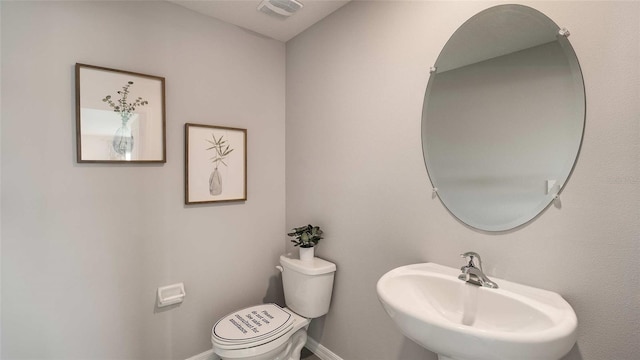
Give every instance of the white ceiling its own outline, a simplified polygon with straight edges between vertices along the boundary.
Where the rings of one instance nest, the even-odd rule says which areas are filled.
[[[283,42],[287,41],[338,9],[352,0],[298,0],[305,4],[303,8],[287,19],[281,19],[270,16],[257,10],[257,6],[262,0],[167,0],[173,3],[180,5],[195,11],[241,27],[261,34]]]

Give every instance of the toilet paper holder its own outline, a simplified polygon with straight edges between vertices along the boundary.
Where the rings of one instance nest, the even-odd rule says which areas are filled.
[[[170,285],[157,288],[157,303],[158,307],[163,307],[179,303],[181,303],[186,295],[185,289],[183,283],[179,283]]]

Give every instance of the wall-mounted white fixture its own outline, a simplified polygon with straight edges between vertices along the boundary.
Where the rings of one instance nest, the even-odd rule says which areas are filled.
[[[157,288],[157,303],[158,307],[163,307],[174,304],[181,303],[186,295],[185,289],[183,283],[179,283],[175,284]]]
[[[549,360],[560,359],[571,350],[575,343],[577,334],[577,317],[572,307],[557,293],[514,283],[493,277],[500,288],[490,288],[486,283],[486,279],[474,284],[464,283],[459,280],[460,269],[447,267],[431,263],[423,263],[404,266],[392,270],[381,277],[377,284],[378,296],[385,310],[402,332],[418,344],[437,353],[439,360],[449,360],[544,359]],[[478,274],[479,267],[463,267],[464,277],[468,281],[467,275]]]
[[[294,0],[264,0],[258,5],[257,10],[264,13],[281,19],[285,19],[289,17],[295,13],[299,10],[304,6],[300,1]]]

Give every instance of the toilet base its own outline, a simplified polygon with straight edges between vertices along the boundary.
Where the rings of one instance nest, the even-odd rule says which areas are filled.
[[[291,337],[291,340],[287,343],[290,344],[290,351],[286,352],[286,353],[282,360],[300,360],[301,353],[302,349],[306,343],[307,339],[307,334],[306,329],[303,328],[295,332]]]
[[[307,340],[307,333],[305,328],[301,328],[291,335],[289,340],[277,348],[267,353],[246,357],[230,357],[228,353],[224,356],[219,357],[222,360],[300,360],[301,352]]]

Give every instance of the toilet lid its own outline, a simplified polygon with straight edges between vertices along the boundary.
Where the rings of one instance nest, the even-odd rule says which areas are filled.
[[[219,320],[214,326],[211,332],[217,343],[231,345],[237,345],[257,342],[272,337],[276,336],[284,331],[290,330],[293,323],[293,318],[291,314],[275,304],[263,304],[236,311]]]

